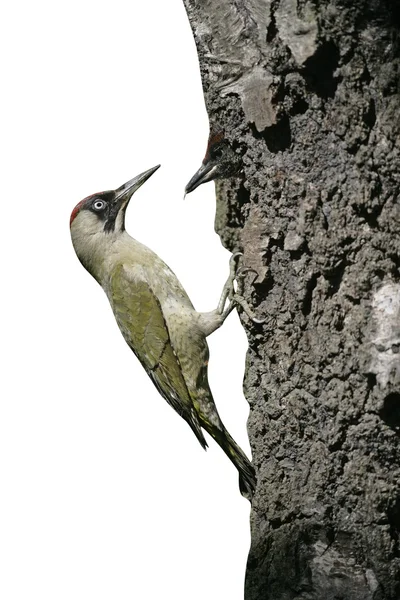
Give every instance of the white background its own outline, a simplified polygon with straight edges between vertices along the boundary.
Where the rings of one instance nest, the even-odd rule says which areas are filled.
[[[228,271],[229,255],[214,232],[214,184],[202,186],[183,201],[183,187],[200,165],[209,132],[194,42],[181,0],[95,2],[91,0],[9,2],[2,11],[0,38],[2,62],[1,146],[2,343],[3,347],[0,412],[0,592],[1,600],[115,600],[172,598],[176,600],[241,600],[249,540],[249,503],[239,495],[237,472],[213,440],[205,454],[189,428],[160,397],[120,335],[104,293],[79,264],[71,246],[68,223],[72,207],[87,194],[115,187],[159,162],[163,166],[133,197],[127,215],[127,231],[158,252],[177,274],[199,311],[215,308]],[[246,338],[235,313],[210,339],[210,383],[223,420],[242,448],[249,454],[246,431],[248,408],[242,393]]]

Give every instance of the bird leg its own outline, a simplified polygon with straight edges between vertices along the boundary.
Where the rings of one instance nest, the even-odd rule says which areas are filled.
[[[221,326],[227,317],[235,307],[236,303],[232,301],[232,298],[235,294],[235,283],[237,268],[237,258],[243,254],[237,251],[230,258],[230,272],[227,280],[224,285],[220,299],[217,308],[210,312],[199,313],[199,324],[205,336],[208,336]],[[226,304],[229,299],[230,303],[226,308]]]
[[[220,299],[217,308],[211,312],[203,313],[199,313],[201,327],[205,335],[208,336],[221,326],[227,317],[235,307],[240,306],[247,316],[256,324],[263,324],[265,320],[257,319],[248,304],[244,299],[242,294],[243,284],[243,275],[249,272],[256,272],[252,269],[248,268],[242,268],[238,270],[237,261],[238,257],[244,255],[240,252],[235,252],[230,258],[230,272],[227,280],[224,285]],[[229,299],[229,304],[226,308],[226,304]],[[235,289],[235,281],[237,285],[237,289]]]

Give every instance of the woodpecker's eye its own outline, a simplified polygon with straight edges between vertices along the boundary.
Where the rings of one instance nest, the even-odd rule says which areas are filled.
[[[106,204],[103,200],[95,200],[92,205],[92,208],[96,211],[101,211],[105,208]]]
[[[217,148],[212,149],[210,154],[212,159],[217,159],[217,160],[221,158],[223,154],[223,151],[221,147],[217,147]]]

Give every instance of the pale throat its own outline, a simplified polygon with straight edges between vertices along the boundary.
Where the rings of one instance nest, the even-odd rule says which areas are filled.
[[[71,227],[71,235],[72,241],[76,254],[83,265],[96,280],[101,284],[106,273],[109,260],[114,253],[116,243],[123,233],[119,230],[108,232],[104,232],[104,224],[99,222],[96,216],[91,214],[82,215],[78,215],[73,223]]]

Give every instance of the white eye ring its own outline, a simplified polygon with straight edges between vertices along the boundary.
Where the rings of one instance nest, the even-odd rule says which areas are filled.
[[[92,206],[94,210],[99,211],[103,210],[105,207],[105,202],[101,200],[97,200],[93,202]]]

